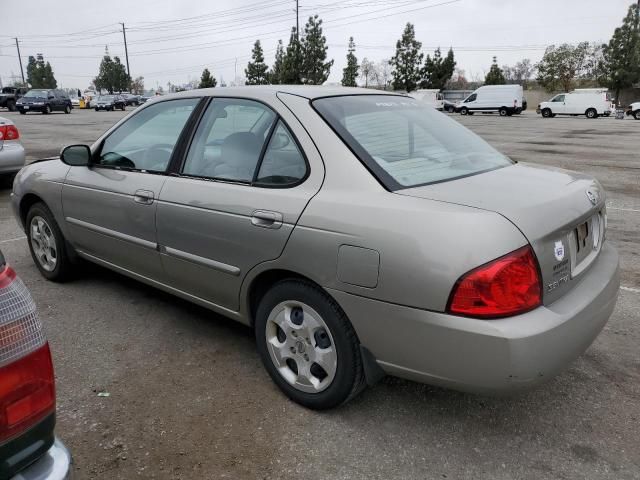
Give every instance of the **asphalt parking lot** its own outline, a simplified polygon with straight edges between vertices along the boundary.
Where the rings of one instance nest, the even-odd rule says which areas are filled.
[[[493,115],[453,116],[513,159],[572,169],[596,176],[608,192],[609,239],[620,251],[623,288],[614,314],[598,339],[567,371],[536,390],[508,398],[481,397],[388,378],[340,409],[321,413],[309,411],[285,399],[260,365],[251,330],[169,295],[97,267],[85,267],[77,279],[63,285],[46,282],[32,263],[24,235],[10,213],[8,187],[0,188],[0,247],[33,293],[49,336],[56,368],[58,396],[58,433],[74,454],[76,478],[146,478],[169,479],[216,478],[271,479],[290,478],[321,479],[640,479],[640,121],[579,117],[543,119],[528,110],[524,115],[504,118]],[[72,114],[28,115],[0,112],[17,124],[30,160],[57,154],[63,145],[92,142],[124,113],[74,110]]]

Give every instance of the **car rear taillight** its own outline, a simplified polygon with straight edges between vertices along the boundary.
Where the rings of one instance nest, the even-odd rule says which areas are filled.
[[[0,125],[0,141],[18,140],[20,136],[18,130],[15,125]]]
[[[481,318],[499,318],[523,313],[539,306],[542,299],[541,277],[537,261],[531,246],[526,246],[468,272],[457,281],[451,294],[448,305],[448,312],[453,314]]]
[[[27,289],[9,266],[0,266],[0,333],[0,443],[22,433],[55,410],[55,388],[53,368],[49,347],[42,331],[42,326],[37,314],[36,307]]]

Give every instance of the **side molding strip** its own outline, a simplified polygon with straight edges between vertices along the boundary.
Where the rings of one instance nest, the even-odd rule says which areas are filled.
[[[241,271],[238,267],[220,262],[207,258],[189,253],[169,247],[161,246],[160,249],[161,253],[165,253],[171,256],[213,269],[235,276],[239,276]]]
[[[121,240],[143,247],[155,250],[157,249],[157,244],[146,240],[119,232],[71,217],[66,217],[65,220],[69,223],[76,226],[82,227],[95,232]]]

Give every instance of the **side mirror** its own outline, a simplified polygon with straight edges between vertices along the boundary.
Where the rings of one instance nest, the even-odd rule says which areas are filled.
[[[71,145],[64,148],[60,154],[60,158],[62,161],[64,163],[71,166],[89,166],[91,159],[91,153],[90,148],[86,145]]]

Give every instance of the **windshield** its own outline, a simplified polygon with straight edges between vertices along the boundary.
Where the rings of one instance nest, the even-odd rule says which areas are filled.
[[[48,94],[48,90],[29,90],[25,95],[25,97],[47,98]]]
[[[115,98],[113,97],[115,96],[109,95],[105,96],[102,96],[98,97],[98,101],[111,101]]]
[[[455,179],[511,165],[512,161],[497,151],[483,140],[454,120],[410,98],[385,95],[358,95],[316,99],[312,105],[342,139],[388,189],[393,190]]]

